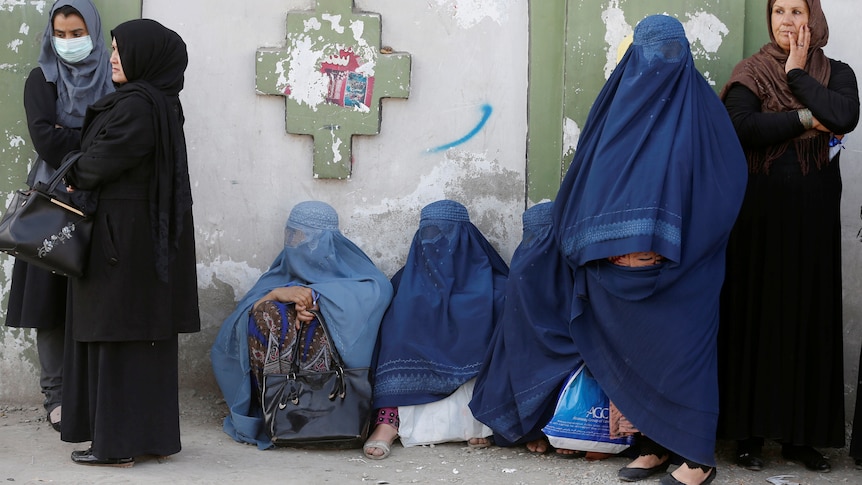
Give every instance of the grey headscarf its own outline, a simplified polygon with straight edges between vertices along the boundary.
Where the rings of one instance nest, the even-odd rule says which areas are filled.
[[[67,128],[81,128],[86,108],[104,95],[114,91],[114,87],[111,79],[110,54],[105,45],[100,17],[96,8],[91,0],[57,0],[51,8],[48,24],[43,35],[40,55],[38,61],[47,81],[56,84],[58,97],[57,102],[57,123]],[[93,50],[84,60],[73,64],[65,61],[57,55],[53,42],[53,19],[56,11],[67,4],[79,12],[84,20],[93,43]]]

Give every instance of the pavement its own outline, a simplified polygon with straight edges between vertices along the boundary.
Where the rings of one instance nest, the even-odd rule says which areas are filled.
[[[181,389],[181,426],[183,450],[170,458],[138,457],[132,468],[95,467],[75,464],[70,459],[71,451],[87,448],[87,444],[64,443],[50,426],[39,403],[11,404],[0,403],[0,482],[11,484],[217,484],[247,483],[264,484],[374,484],[470,484],[491,485],[620,484],[616,472],[630,460],[621,456],[593,462],[582,459],[562,459],[551,453],[539,455],[530,453],[524,447],[471,449],[463,442],[405,448],[396,443],[386,460],[369,460],[358,450],[333,451],[280,448],[264,451],[234,441],[222,431],[221,424],[227,409],[221,397],[215,394]],[[769,444],[764,448],[765,469],[760,472],[752,472],[733,465],[733,443],[719,442],[717,449],[718,475],[713,484],[807,485],[820,484],[862,484],[862,470],[857,470],[846,449],[822,450],[832,462],[832,471],[826,474],[807,471],[803,466],[784,460],[777,445]],[[658,476],[641,483],[658,483]]]

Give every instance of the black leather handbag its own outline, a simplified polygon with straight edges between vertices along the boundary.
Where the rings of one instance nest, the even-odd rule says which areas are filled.
[[[61,275],[79,277],[83,275],[89,252],[92,228],[92,218],[74,205],[61,181],[67,172],[80,157],[80,153],[67,158],[47,183],[36,183],[34,188],[16,191],[8,208],[0,221],[0,251]]]
[[[295,346],[290,369],[287,373],[269,374],[264,375],[261,396],[266,430],[275,445],[314,448],[360,448],[367,437],[372,413],[371,405],[372,391],[369,368],[346,368],[333,343],[323,317],[319,312],[314,312],[325,334],[332,358],[332,365],[329,371],[318,372],[301,370],[299,366],[299,350],[302,346],[300,341]]]

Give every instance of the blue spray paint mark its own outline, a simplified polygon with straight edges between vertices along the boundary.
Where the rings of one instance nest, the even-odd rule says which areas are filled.
[[[489,104],[485,104],[481,107],[483,114],[482,118],[475,128],[471,130],[468,134],[461,138],[450,143],[426,150],[427,152],[434,153],[444,151],[464,143],[466,142],[480,132],[492,114],[493,109]]]

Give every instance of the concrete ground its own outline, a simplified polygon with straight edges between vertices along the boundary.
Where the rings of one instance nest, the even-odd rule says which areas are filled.
[[[360,450],[334,451],[311,451],[282,448],[265,451],[235,442],[220,429],[227,408],[220,396],[184,391],[180,393],[183,451],[167,460],[158,460],[154,457],[138,457],[133,468],[92,467],[74,464],[70,459],[71,451],[87,448],[85,444],[64,443],[46,421],[42,408],[35,402],[30,406],[0,405],[0,482],[12,484],[229,484],[238,483],[275,484],[371,484],[439,484],[446,483],[492,485],[617,484],[616,471],[628,462],[628,458],[618,457],[590,463],[582,459],[560,459],[553,454],[533,455],[523,447],[471,450],[463,443],[406,448],[396,443],[389,458],[378,461],[366,459]],[[832,463],[831,473],[815,473],[781,459],[779,447],[767,445],[764,452],[767,467],[762,472],[751,472],[735,466],[732,461],[733,444],[720,442],[717,452],[719,467],[715,484],[862,484],[862,470],[856,470],[846,450],[825,450]],[[782,481],[773,477],[791,475]],[[657,477],[642,483],[657,483]]]

